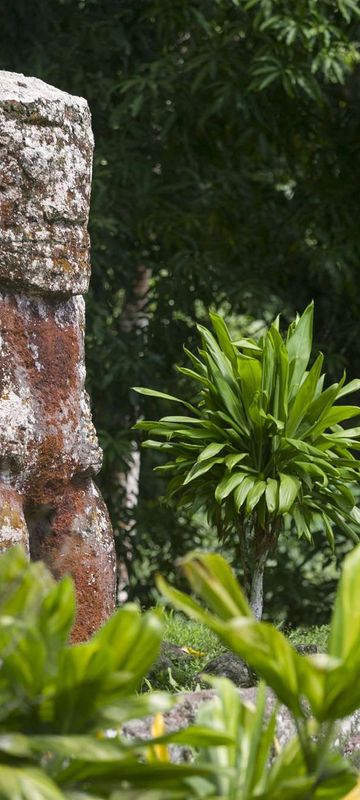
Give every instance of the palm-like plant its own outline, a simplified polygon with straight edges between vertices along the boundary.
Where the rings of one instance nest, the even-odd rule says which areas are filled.
[[[360,511],[356,506],[352,488],[359,483],[360,465],[352,451],[360,450],[360,427],[343,428],[341,423],[360,414],[360,407],[336,404],[344,397],[360,388],[360,379],[345,383],[345,376],[324,390],[323,355],[319,354],[308,370],[312,347],[313,303],[289,326],[285,338],[280,334],[278,317],[260,341],[249,338],[232,341],[224,320],[216,314],[210,314],[215,336],[203,326],[197,326],[203,342],[197,357],[185,348],[193,368],[178,367],[179,372],[196,382],[198,387],[191,403],[151,389],[135,387],[139,393],[183,404],[190,413],[186,416],[167,416],[157,421],[141,421],[135,426],[155,437],[144,442],[143,446],[163,451],[170,457],[169,462],[155,469],[171,475],[166,499],[195,511],[202,507],[206,508],[210,524],[215,522],[221,541],[233,536],[236,542],[250,604],[257,618],[261,618],[263,601],[263,574],[268,555],[287,523],[311,543],[314,531],[323,529],[331,546],[335,545],[334,526],[341,528],[353,541],[357,541],[360,528]]]

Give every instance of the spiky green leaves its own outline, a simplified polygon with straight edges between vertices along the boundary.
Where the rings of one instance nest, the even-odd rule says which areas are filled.
[[[360,528],[354,497],[348,487],[359,482],[360,468],[353,451],[360,450],[360,427],[345,429],[341,423],[360,415],[360,407],[339,404],[339,400],[360,388],[360,379],[345,385],[345,377],[324,390],[323,357],[320,353],[310,368],[313,322],[313,303],[292,323],[284,338],[279,331],[278,319],[258,342],[240,337],[233,342],[223,319],[215,314],[210,314],[214,335],[206,327],[198,326],[202,341],[198,357],[186,351],[192,363],[191,370],[180,366],[180,372],[196,381],[193,403],[189,403],[150,389],[138,389],[141,393],[181,403],[188,408],[190,415],[183,417],[165,417],[157,422],[141,421],[136,427],[149,433],[152,438],[143,445],[165,451],[170,460],[158,469],[171,475],[167,497],[192,509],[204,505],[211,521],[216,522],[221,536],[231,531],[239,515],[250,519],[257,529],[279,529],[286,515],[291,517],[299,535],[311,539],[314,531],[322,527],[332,547],[334,543],[333,525],[337,525],[355,541]]]

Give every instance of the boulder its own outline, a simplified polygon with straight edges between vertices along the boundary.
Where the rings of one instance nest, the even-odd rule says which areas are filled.
[[[201,672],[197,675],[197,680],[201,682],[202,675],[211,675],[225,677],[231,680],[238,688],[248,688],[256,685],[257,681],[255,674],[243,660],[238,656],[230,651],[225,651],[207,662]]]

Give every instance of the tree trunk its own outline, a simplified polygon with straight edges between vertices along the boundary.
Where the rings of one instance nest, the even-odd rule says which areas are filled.
[[[239,542],[239,558],[243,571],[243,588],[255,617],[259,621],[261,621],[263,609],[263,581],[265,568],[269,552],[273,547],[276,540],[273,530],[269,531],[257,530],[252,522],[239,519],[237,527]]]
[[[268,551],[266,551],[256,560],[252,575],[249,602],[255,617],[259,621],[261,621],[263,609],[263,580],[265,567],[268,555]]]
[[[134,519],[131,518],[131,512],[135,511],[138,501],[141,460],[140,448],[134,439],[131,443],[132,448],[129,456],[127,470],[116,474],[116,480],[123,490],[124,496],[123,508],[125,509],[125,520],[121,520],[118,529],[120,534],[124,537],[123,543],[126,548],[126,560],[128,564],[132,559],[132,541],[136,532]],[[145,309],[152,271],[140,265],[136,271],[130,295],[125,301],[120,322],[120,327],[124,334],[135,335],[137,331],[146,329],[148,325],[148,317]],[[123,604],[127,599],[127,588],[129,577],[126,562],[118,562],[118,602]],[[132,424],[138,420],[134,419],[128,424]],[[135,407],[135,418],[138,413]]]

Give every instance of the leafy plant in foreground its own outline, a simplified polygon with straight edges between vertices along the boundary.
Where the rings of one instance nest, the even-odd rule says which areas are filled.
[[[141,421],[134,426],[152,436],[143,446],[163,451],[171,460],[156,469],[171,475],[166,499],[195,512],[201,507],[206,507],[209,521],[216,524],[220,539],[237,538],[239,561],[243,568],[246,593],[256,616],[261,619],[263,600],[263,574],[268,555],[287,523],[311,543],[313,533],[321,527],[334,548],[334,525],[338,526],[356,543],[360,526],[360,516],[351,487],[360,481],[360,465],[352,452],[360,449],[360,427],[344,429],[340,423],[360,414],[359,406],[335,405],[339,400],[360,388],[360,379],[345,384],[345,374],[339,382],[324,389],[323,357],[320,353],[309,370],[312,345],[313,309],[312,303],[289,327],[285,338],[280,334],[278,318],[258,342],[251,338],[232,340],[224,321],[219,315],[210,314],[215,336],[203,326],[198,326],[202,341],[198,357],[185,349],[193,368],[179,367],[179,372],[194,381],[197,387],[191,403],[152,389],[136,387],[139,393],[183,404],[190,413],[186,416],[167,416],[157,421]]]
[[[0,800],[80,800],[148,797],[148,790],[154,791],[153,798],[179,797],[187,800],[193,796],[189,777],[210,775],[211,767],[192,764],[171,764],[166,757],[165,742],[174,741],[197,745],[213,741],[227,743],[229,736],[196,726],[175,734],[163,735],[161,726],[154,726],[154,739],[146,742],[130,741],[121,736],[121,727],[128,720],[150,714],[156,715],[172,706],[175,700],[169,695],[158,693],[136,694],[137,688],[158,654],[162,633],[161,621],[156,613],[150,612],[142,615],[136,607],[129,605],[119,611],[86,643],[71,646],[67,643],[74,616],[74,593],[71,580],[66,578],[57,585],[42,563],[28,563],[21,549],[13,548],[0,557]],[[107,736],[108,728],[112,728],[112,739]]]
[[[231,648],[246,658],[292,712],[298,735],[279,753],[276,737],[276,708],[269,717],[264,686],[259,687],[255,709],[243,702],[240,692],[226,679],[211,680],[217,696],[201,708],[197,724],[176,733],[167,734],[161,712],[174,705],[171,695],[155,693],[137,695],[134,690],[157,654],[162,628],[157,613],[142,614],[132,606],[123,607],[88,643],[70,646],[67,642],[74,612],[74,592],[69,578],[56,585],[42,564],[28,564],[22,551],[16,547],[0,557],[0,800],[200,800],[311,800],[341,800],[357,782],[356,771],[343,759],[329,750],[337,719],[360,707],[360,689],[356,680],[360,665],[360,547],[355,550],[346,561],[333,618],[328,657],[301,657],[273,626],[255,621],[245,598],[226,563],[218,556],[189,556],[183,566],[193,588],[210,606],[209,613],[195,601],[162,583],[161,587],[174,603],[191,616],[204,622]],[[124,721],[147,714],[153,714],[152,739],[141,741],[128,740],[121,734]],[[195,763],[171,764],[167,743],[190,744],[199,750]]]
[[[182,560],[183,569],[193,591],[202,600],[201,604],[187,595],[169,586],[162,577],[158,581],[159,588],[172,604],[193,619],[204,623],[215,632],[226,646],[246,660],[273,691],[279,701],[287,707],[293,719],[296,735],[280,752],[276,737],[276,707],[271,715],[266,714],[266,696],[264,685],[259,686],[255,708],[245,705],[240,694],[230,682],[224,679],[212,679],[217,695],[212,705],[202,707],[198,720],[232,736],[232,741],[225,747],[200,749],[201,763],[210,763],[218,768],[210,779],[214,785],[214,793],[209,795],[220,800],[312,800],[340,800],[357,784],[358,789],[348,796],[354,800],[360,797],[360,783],[354,770],[340,755],[332,751],[338,720],[360,709],[360,545],[345,558],[343,573],[339,585],[329,633],[328,653],[305,656],[299,655],[282,633],[269,624],[260,622],[254,618],[245,596],[226,561],[219,555],[194,553]]]

